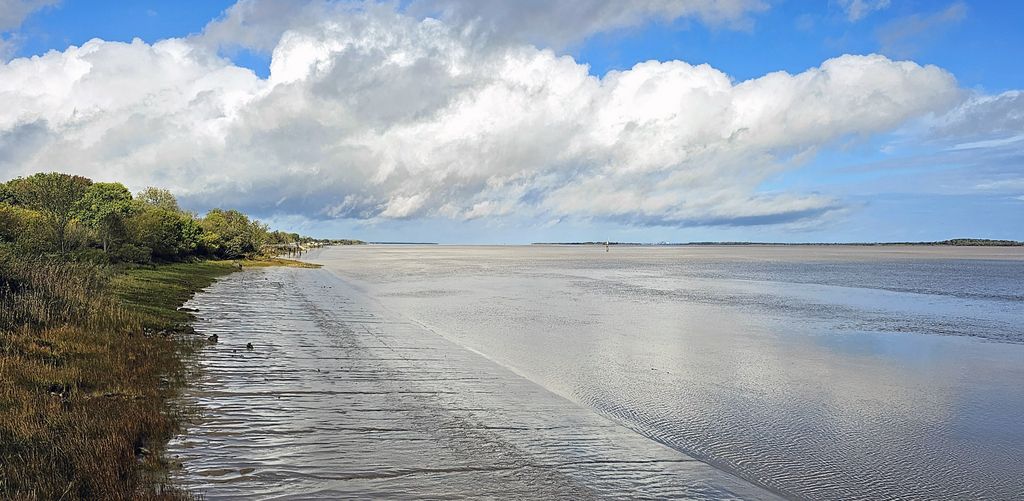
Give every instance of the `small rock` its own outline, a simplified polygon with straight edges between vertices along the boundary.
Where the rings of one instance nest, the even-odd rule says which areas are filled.
[[[210,336],[206,339],[211,343],[215,343],[214,344],[218,343],[219,339],[219,336],[216,334],[214,334]]]
[[[254,348],[253,344],[250,342],[251,343],[247,343],[246,348],[247,350],[252,351]]]

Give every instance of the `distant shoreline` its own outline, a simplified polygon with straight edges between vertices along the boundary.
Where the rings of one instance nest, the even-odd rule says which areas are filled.
[[[536,242],[529,245],[554,245],[577,246],[593,245],[602,246],[606,245],[613,246],[658,246],[662,247],[685,246],[926,246],[981,247],[1015,247],[1024,246],[1024,242],[1009,240],[975,239],[951,239],[940,241],[914,242],[818,242],[796,243],[772,242],[735,242],[731,241],[715,242],[648,243],[634,242]]]
[[[440,245],[436,242],[367,242],[367,244],[372,245]]]

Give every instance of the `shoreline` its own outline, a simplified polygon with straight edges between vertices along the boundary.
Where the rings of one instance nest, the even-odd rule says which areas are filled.
[[[1020,434],[1003,432],[1024,397],[1019,388],[1021,346],[1019,277],[1023,255],[1020,251],[850,248],[840,249],[611,249],[466,246],[404,249],[331,249],[310,257],[381,303],[575,401],[629,423],[640,432],[698,457],[707,457],[798,497],[842,497],[858,489],[873,498],[888,492],[931,498],[939,491],[1010,498],[1022,486],[1012,469],[1020,454],[994,459],[1003,444],[1019,444]],[[963,421],[972,421],[977,432],[1006,439],[953,446]],[[843,451],[875,448],[889,469]],[[938,471],[957,471],[957,477],[926,484]],[[963,259],[1005,253],[1001,260]],[[965,398],[975,403],[968,410],[955,404]],[[915,479],[912,487],[895,478]]]
[[[191,398],[209,409],[202,421],[172,443],[171,451],[182,458],[185,469],[175,473],[184,487],[207,497],[298,495],[409,498],[465,492],[584,498],[642,493],[653,496],[775,498],[773,494],[750,482],[648,438],[607,417],[556,394],[484,356],[383,308],[329,270],[270,269],[228,277],[188,304],[198,312],[197,332],[219,334],[221,342],[200,354],[204,380],[194,387]],[[622,467],[632,472],[624,478],[619,475]]]
[[[723,247],[798,246],[822,247],[837,246],[870,247],[901,246],[968,247],[1019,247],[1024,246],[1024,241],[989,239],[957,238],[939,241],[899,241],[877,242],[766,242],[744,241],[714,241],[646,243],[640,242],[617,242],[613,241],[605,242],[594,241],[576,242],[535,242],[528,245],[546,246],[620,246],[643,247],[687,247],[716,246]]]
[[[191,325],[195,318],[184,305],[193,295],[237,270],[237,261],[204,260],[118,269],[107,280],[78,277],[67,264],[60,264],[52,271],[62,277],[50,287],[61,287],[93,312],[85,315],[73,309],[65,322],[54,321],[34,327],[24,325],[3,333],[0,344],[0,424],[8,435],[2,443],[3,457],[11,459],[0,465],[0,497],[140,497],[166,499],[192,499],[191,495],[166,482],[171,466],[164,454],[167,441],[184,426],[189,410],[174,403],[175,396],[184,388],[189,355],[209,342],[196,334]],[[277,259],[243,262],[246,266],[311,265]],[[75,284],[82,280],[100,280],[88,288],[74,293]],[[85,267],[85,277],[94,271]]]
[[[5,438],[0,493],[14,497],[84,497],[97,496],[189,498],[165,482],[166,465],[161,453],[164,445],[180,424],[183,411],[168,404],[179,387],[184,353],[194,348],[198,340],[191,334],[189,313],[178,309],[188,297],[234,269],[232,263],[207,261],[125,269],[112,276],[108,284],[101,281],[75,293],[75,280],[87,280],[61,264],[53,271],[68,278],[54,279],[52,287],[64,287],[72,300],[81,301],[96,317],[72,312],[65,322],[54,320],[34,328],[26,326],[4,333],[1,367],[3,386],[0,418],[9,436]]]
[[[453,345],[483,358],[522,379],[541,388],[547,393],[571,403],[633,433],[638,437],[667,448],[690,460],[700,462],[717,471],[753,488],[764,490],[753,497],[740,497],[744,499],[788,499],[793,497],[790,493],[768,484],[745,472],[733,467],[728,463],[698,452],[684,449],[665,441],[660,440],[651,434],[651,430],[645,430],[605,409],[591,408],[567,395],[545,387],[517,368],[505,364],[501,361],[479,350],[460,344],[458,339],[445,334],[442,328],[411,318],[407,318],[404,314],[391,311],[408,321],[423,328],[427,333],[441,337]],[[324,266],[324,270],[343,283],[353,292],[374,303],[383,310],[390,311],[379,299],[373,296],[369,292],[331,268]],[[307,257],[314,260],[317,254],[311,254]]]

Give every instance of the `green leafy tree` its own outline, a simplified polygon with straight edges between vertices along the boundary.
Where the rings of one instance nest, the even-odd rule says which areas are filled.
[[[28,177],[16,179],[8,183],[17,204],[40,212],[53,233],[57,246],[62,253],[67,251],[68,230],[77,213],[76,207],[93,181],[84,177],[54,172],[50,173],[38,173]]]
[[[181,225],[180,248],[182,253],[193,255],[200,251],[202,246],[203,229],[200,222],[194,218],[191,214],[185,214],[181,216]]]
[[[15,193],[12,187],[7,183],[0,183],[0,203],[12,204],[16,203]]]
[[[266,243],[275,245],[299,243],[305,240],[297,233],[291,233],[278,230],[277,231],[269,232],[266,238]]]
[[[150,250],[154,258],[165,260],[176,260],[183,254],[182,237],[184,225],[182,215],[176,212],[154,207],[146,207],[134,215],[130,221],[133,237],[133,243]]]
[[[19,213],[19,209],[9,204],[0,202],[0,242],[14,242],[23,231],[22,226],[22,219]]]
[[[86,191],[83,197],[78,203],[78,211],[80,220],[90,227],[96,230],[101,239],[103,251],[107,253],[109,242],[113,236],[119,233],[123,233],[126,218],[134,212],[135,207],[130,191],[123,185],[119,183],[94,183]]]
[[[175,197],[169,190],[153,187],[148,187],[138,193],[136,198],[141,203],[148,206],[174,212],[181,212],[178,203]]]
[[[267,227],[257,221],[252,221],[242,213],[236,210],[212,209],[203,219],[201,223],[204,231],[204,235],[208,237],[204,242],[205,247],[216,249],[213,254],[226,258],[238,258],[257,253],[261,248],[267,236]],[[217,239],[213,240],[214,235]]]
[[[40,212],[0,202],[0,242],[14,244],[21,250],[31,253],[47,252],[53,250],[53,239],[48,225],[43,221]]]
[[[204,227],[202,234],[200,235],[199,246],[199,251],[209,256],[218,256],[222,254],[223,246],[223,240],[220,235]]]

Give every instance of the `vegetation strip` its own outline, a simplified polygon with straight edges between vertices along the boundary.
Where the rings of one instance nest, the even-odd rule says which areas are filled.
[[[182,210],[168,191],[150,187],[134,196],[120,183],[95,183],[83,177],[48,172],[0,183],[0,499],[180,499],[192,496],[167,484],[167,463],[161,454],[167,440],[182,428],[188,412],[173,403],[173,397],[185,382],[187,356],[207,341],[190,328],[191,314],[179,307],[197,291],[241,266],[308,265],[276,258],[272,254],[299,254],[309,247],[326,243],[292,233],[274,232],[237,211],[214,209],[202,217]]]
[[[209,285],[219,276],[237,269],[232,262],[205,262],[159,266],[153,269],[132,269],[112,278],[94,267],[29,263],[30,269],[13,269],[8,259],[4,271],[17,278],[30,277],[32,289],[24,294],[6,295],[4,309],[21,310],[23,317],[45,320],[47,327],[33,328],[29,324],[4,325],[0,351],[0,498],[179,498],[188,496],[162,485],[163,458],[160,453],[164,443],[181,428],[183,413],[171,407],[168,400],[184,381],[183,356],[197,347],[197,340],[187,335],[189,315],[177,309],[192,293]]]

